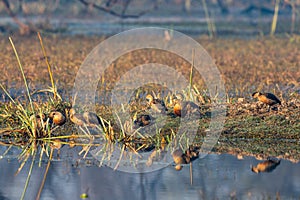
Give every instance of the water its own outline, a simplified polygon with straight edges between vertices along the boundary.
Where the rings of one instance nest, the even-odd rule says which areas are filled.
[[[89,166],[85,164],[74,167],[74,165],[78,159],[76,150],[65,146],[62,150],[64,156],[60,159],[56,159],[51,164],[42,194],[40,199],[80,199],[81,193],[88,193],[88,199],[138,199],[160,199],[164,200],[173,199],[228,199],[232,198],[245,199],[275,199],[277,194],[282,199],[300,199],[300,172],[299,170],[300,164],[295,164],[285,160],[282,160],[280,165],[271,173],[265,173],[255,174],[250,169],[250,165],[255,165],[260,162],[251,157],[247,157],[240,161],[236,157],[225,154],[221,155],[211,154],[202,159],[195,160],[192,165],[193,173],[193,185],[190,181],[190,168],[187,164],[181,171],[176,171],[172,165],[157,171],[149,173],[132,174],[114,170],[108,167],[98,167],[94,165]],[[19,199],[22,193],[28,173],[30,165],[30,161],[26,164],[20,173],[16,177],[14,174],[20,165],[15,156],[10,155],[3,158],[0,162],[0,199]],[[46,160],[40,168],[36,162],[33,169],[28,189],[26,194],[25,199],[35,199],[42,181],[46,166]],[[13,155],[17,155],[17,150]]]
[[[78,155],[78,149],[69,149],[65,146],[61,150],[61,156],[60,160],[55,155],[55,160],[51,163],[41,198],[46,200],[59,199],[80,199],[81,193],[87,193],[90,199],[134,199],[157,199],[161,200],[176,199],[228,199],[232,198],[243,199],[275,199],[277,195],[282,199],[300,199],[300,164],[295,164],[285,160],[271,173],[254,174],[250,169],[250,165],[256,165],[259,161],[252,157],[246,157],[242,161],[231,155],[219,155],[211,154],[203,159],[199,159],[193,162],[193,184],[190,180],[190,169],[187,165],[179,172],[171,165],[160,170],[149,173],[132,174],[114,170],[108,167],[100,167],[84,164],[77,166],[77,161],[84,162]],[[62,30],[61,34],[69,36],[74,35],[112,35],[133,28],[138,28],[152,26],[173,29],[194,37],[208,34],[206,19],[201,9],[190,15],[181,14],[168,16],[152,13],[137,19],[119,19],[110,17],[83,19],[68,17],[49,17],[41,16],[29,18],[18,17],[22,21],[30,20],[34,24],[48,20],[53,29]],[[273,15],[267,16],[258,16],[254,15],[244,16],[233,10],[232,15],[222,16],[215,14],[211,17],[215,23],[218,37],[231,37],[252,38],[269,33]],[[0,158],[0,200],[9,200],[20,199],[28,174],[31,161],[29,160],[17,176],[13,175],[18,169],[21,163],[16,159],[21,150],[14,149],[7,155]],[[39,168],[37,160],[34,166],[25,199],[35,199],[41,185],[48,160],[44,160]],[[278,28],[275,33],[285,33],[290,31],[290,13],[279,16]],[[16,25],[10,17],[1,17],[0,26]],[[17,97],[25,94],[23,89],[13,89],[8,91]],[[5,147],[0,147],[0,156],[5,151]],[[234,91],[227,91],[235,97]],[[289,88],[282,90],[288,92]],[[3,101],[8,99],[1,97]]]
[[[50,29],[44,31],[47,33],[61,34],[69,36],[72,35],[104,35],[109,36],[128,30],[135,28],[152,27],[157,27],[166,28],[178,31],[193,37],[198,37],[202,35],[209,35],[207,20],[201,2],[196,1],[190,13],[183,12],[180,5],[175,5],[173,2],[168,5],[161,5],[161,9],[155,10],[137,18],[132,18],[124,19],[112,16],[106,13],[97,12],[90,16],[88,14],[79,16],[72,14],[68,8],[64,7],[65,13],[57,13],[50,15],[45,14],[24,16],[21,14],[17,16],[19,20],[25,23],[29,22],[37,26],[41,24],[47,25]],[[220,13],[219,7],[213,6],[209,7],[211,23],[215,26],[215,33],[218,37],[233,38],[254,38],[260,36],[269,34],[271,25],[273,18],[273,14],[266,15],[257,11],[242,14],[243,9],[247,8],[247,2],[244,6],[230,5],[230,14],[226,15]],[[276,30],[276,34],[282,34],[289,33],[291,29],[291,10],[287,7],[281,7],[278,18],[278,25]],[[16,28],[15,22],[9,17],[5,16],[1,16],[0,27],[4,33],[8,33],[11,28]],[[297,26],[298,18],[296,18],[294,33],[299,33]],[[143,10],[149,9],[145,4]],[[132,10],[136,9],[133,5]],[[7,25],[10,29],[6,30]]]

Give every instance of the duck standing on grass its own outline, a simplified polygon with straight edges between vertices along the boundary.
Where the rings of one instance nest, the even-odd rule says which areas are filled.
[[[71,108],[69,112],[70,121],[75,124],[79,126],[84,126],[82,125],[86,124],[86,122],[82,114],[80,114],[76,113],[75,109],[73,108]]]
[[[134,121],[133,121],[135,125],[139,127],[143,127],[149,125],[153,120],[153,119],[150,115],[146,114],[141,114],[139,115],[135,115],[134,117]]]
[[[95,113],[91,112],[85,112],[82,114],[77,114],[74,108],[71,108],[69,112],[70,120],[75,124],[79,126],[81,126],[85,125],[91,127],[95,127],[102,124],[100,119]]]
[[[254,92],[252,95],[253,98],[257,98],[259,101],[264,103],[268,105],[268,111],[270,111],[271,106],[273,106],[277,104],[281,105],[281,102],[274,94],[270,93],[266,93]]]
[[[198,117],[198,114],[200,118],[200,109],[198,105],[191,101],[184,101],[184,98],[182,94],[178,94],[174,97],[173,101],[175,105],[174,106],[173,110],[175,115],[180,117],[191,116],[193,114],[197,114]]]
[[[45,122],[46,124],[46,116],[43,114],[39,114],[35,115],[36,116],[32,115],[30,116],[30,120],[37,129],[41,129],[43,128],[42,125],[42,120],[44,124]]]
[[[85,120],[87,125],[91,127],[95,127],[99,125],[101,125],[101,121],[99,117],[98,117],[96,113],[91,112],[87,112],[87,111],[83,113],[83,116]]]
[[[45,114],[39,114],[35,115],[31,115],[30,117],[30,121],[32,124],[32,133],[37,135],[38,137],[42,136],[41,133],[45,127],[46,123],[47,123]]]
[[[49,115],[49,118],[52,120],[53,124],[60,126],[63,126],[61,125],[65,124],[66,120],[66,117],[61,112],[57,111],[51,111]]]
[[[155,98],[150,94],[149,93],[146,97],[147,103],[149,107],[153,110],[158,113],[165,114],[168,110],[163,100],[156,98]]]
[[[256,173],[265,172],[271,172],[279,165],[281,160],[276,158],[272,158],[268,157],[267,160],[257,164],[257,166],[251,166],[251,168],[252,172]]]

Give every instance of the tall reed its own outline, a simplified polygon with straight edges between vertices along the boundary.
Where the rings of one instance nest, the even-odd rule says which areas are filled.
[[[202,4],[204,9],[205,15],[206,20],[209,33],[209,37],[212,38],[215,36],[216,32],[216,28],[214,23],[212,19],[210,18],[206,2],[206,0],[202,0]]]
[[[54,99],[55,100],[57,100],[57,90],[54,82],[53,75],[51,68],[50,62],[49,62],[43,42],[42,38],[39,32],[37,34],[39,39],[42,50],[44,57],[48,70],[49,75],[52,87],[52,91]]]
[[[279,7],[280,0],[276,0],[274,12],[272,24],[270,34],[270,36],[273,36],[276,30],[277,23],[278,19],[278,15]]]

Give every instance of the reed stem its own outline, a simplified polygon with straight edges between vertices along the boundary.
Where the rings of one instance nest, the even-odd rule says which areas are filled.
[[[51,161],[53,156],[53,148],[51,148],[50,154],[47,165],[44,175],[42,182],[37,195],[36,200],[39,200],[44,186],[46,179],[50,166]]]
[[[53,95],[55,100],[57,99],[56,88],[53,77],[53,73],[52,72],[50,63],[47,56],[46,51],[44,47],[44,45],[42,39],[42,38],[39,32],[37,34],[40,41],[40,43],[42,50],[45,60],[46,63],[48,68],[48,71],[51,83],[53,91]]]
[[[192,52],[192,63],[190,71],[189,84],[189,95],[188,93],[189,97],[190,99],[192,95],[191,96],[191,92],[193,81],[193,71],[194,63],[195,53],[195,49],[193,49]]]
[[[18,62],[19,67],[22,74],[22,75],[26,89],[28,97],[33,114],[34,113],[34,109],[33,104],[29,90],[29,89],[26,78],[24,72],[22,65],[20,60],[16,49],[11,37],[9,37],[9,40],[11,44],[13,49]]]
[[[215,31],[215,26],[212,20],[210,19],[208,10],[206,2],[206,0],[202,0],[202,4],[204,9],[205,15],[205,16],[207,23],[209,33],[209,37],[212,38],[214,37]]]
[[[34,156],[33,154],[32,160],[28,174],[25,184],[25,186],[20,199],[23,200],[25,196],[26,190],[27,190],[31,175],[35,159],[36,153],[36,151],[34,151]]]
[[[280,0],[276,0],[274,12],[272,24],[271,29],[270,35],[273,36],[276,30],[277,21],[278,17],[279,6]]]

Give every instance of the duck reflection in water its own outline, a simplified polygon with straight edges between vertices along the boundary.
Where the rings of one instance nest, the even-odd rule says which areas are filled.
[[[251,170],[255,173],[266,172],[271,172],[279,165],[281,160],[280,159],[268,157],[267,160],[259,163],[255,166],[251,166]]]
[[[174,163],[175,163],[175,168],[178,172],[179,171],[181,170],[183,166],[181,165],[185,164],[189,164],[193,161],[198,158],[199,154],[198,148],[190,147],[186,150],[185,154],[180,148],[179,148],[173,151],[172,155]]]

